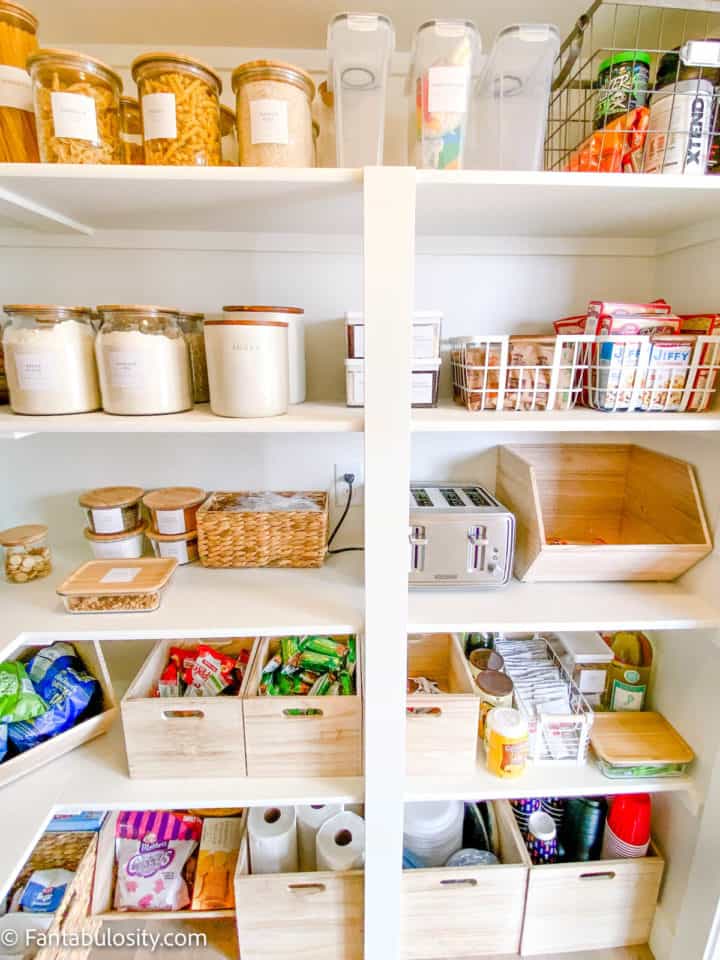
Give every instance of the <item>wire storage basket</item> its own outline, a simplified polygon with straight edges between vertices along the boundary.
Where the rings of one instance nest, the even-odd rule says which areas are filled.
[[[546,170],[586,172],[637,172],[700,174],[720,172],[720,134],[718,128],[718,88],[720,84],[720,0],[595,0],[560,48],[549,109],[545,154]]]

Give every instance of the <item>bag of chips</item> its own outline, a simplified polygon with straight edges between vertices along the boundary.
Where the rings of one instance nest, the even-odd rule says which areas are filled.
[[[26,664],[26,670],[36,692],[46,699],[51,695],[48,691],[56,674],[65,669],[71,667],[78,671],[84,670],[84,666],[78,657],[74,647],[70,644],[65,642],[57,642],[38,651]]]
[[[28,720],[37,717],[45,712],[47,706],[43,699],[36,693],[26,671],[25,665],[18,661],[0,663],[0,723],[12,723],[17,721]]]
[[[18,751],[25,751],[67,730],[76,724],[87,710],[98,688],[98,682],[88,674],[70,667],[66,667],[53,674],[50,682],[44,682],[43,688],[48,705],[47,710],[41,715],[29,720],[10,724],[8,730],[9,739]]]

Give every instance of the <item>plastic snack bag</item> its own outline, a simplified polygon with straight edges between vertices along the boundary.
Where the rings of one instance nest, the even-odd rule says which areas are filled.
[[[12,723],[18,721],[34,719],[46,711],[47,706],[44,701],[35,691],[23,663],[16,661],[12,662],[0,663],[0,723]]]
[[[62,642],[56,642],[49,646],[41,649],[26,664],[27,673],[37,693],[47,699],[49,695],[48,691],[56,674],[68,667],[72,667],[81,672],[84,668],[72,644]]]
[[[235,906],[233,880],[242,834],[242,820],[238,817],[208,819],[204,821],[195,877],[192,904],[192,910],[231,909]]]
[[[43,684],[43,688],[48,705],[47,710],[39,716],[29,720],[10,724],[8,730],[9,738],[18,751],[27,750],[69,729],[79,722],[90,706],[92,700],[99,688],[96,680],[88,674],[67,666],[53,675],[51,682]]]
[[[58,868],[37,871],[33,872],[23,890],[20,901],[20,909],[25,912],[32,913],[54,913],[59,907],[65,894],[68,885],[74,879],[74,872]]]

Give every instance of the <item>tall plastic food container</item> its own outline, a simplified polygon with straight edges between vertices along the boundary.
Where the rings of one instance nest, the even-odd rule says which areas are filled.
[[[419,27],[416,36],[409,77],[410,122],[409,129],[409,162],[422,169],[460,169],[467,166],[466,159],[472,76],[480,46],[480,37],[473,23],[463,20],[430,20]]]
[[[543,152],[554,63],[560,47],[560,37],[556,26],[545,24],[520,24],[506,27],[498,34],[488,59],[476,84],[472,110],[472,146],[470,150],[470,165],[482,169],[522,170],[541,170],[543,166]]]
[[[343,13],[335,16],[328,26],[328,92],[333,94],[336,137],[336,159],[338,167],[358,167],[383,164],[384,131],[389,67],[395,44],[394,28],[389,18],[383,15]]]

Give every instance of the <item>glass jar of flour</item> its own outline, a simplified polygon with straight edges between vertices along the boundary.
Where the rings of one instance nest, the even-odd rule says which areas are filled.
[[[97,308],[103,322],[97,338],[96,351],[104,411],[124,415],[147,415],[176,413],[192,408],[192,389],[188,346],[178,323],[178,310],[153,306],[103,305]]]
[[[69,307],[54,305],[13,304],[2,307],[10,321],[2,334],[5,363],[11,406],[15,413],[29,415],[47,415],[89,412],[100,408],[100,396],[94,351],[95,333],[92,324],[92,310],[87,307]]]

